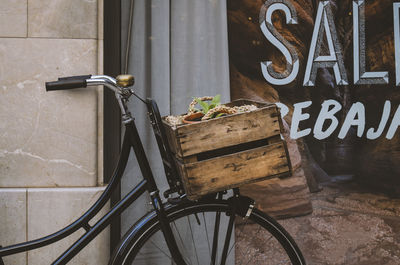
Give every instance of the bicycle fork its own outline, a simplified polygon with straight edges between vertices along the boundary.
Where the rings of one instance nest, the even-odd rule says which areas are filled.
[[[159,191],[158,190],[150,193],[151,198],[153,206],[156,212],[160,222],[161,230],[165,238],[168,247],[172,256],[172,258],[176,264],[181,265],[186,265],[186,264],[178,247],[173,233],[166,214],[164,210],[164,208],[159,195]]]
[[[136,127],[133,119],[129,119],[126,123],[126,130],[130,137],[131,145],[134,151],[140,168],[143,176],[147,182],[147,190],[149,191],[152,203],[161,225],[161,230],[165,238],[168,247],[171,253],[173,259],[176,264],[181,265],[186,265],[186,264],[179,250],[174,236],[171,228],[160,197],[159,192],[148,161],[146,156]]]

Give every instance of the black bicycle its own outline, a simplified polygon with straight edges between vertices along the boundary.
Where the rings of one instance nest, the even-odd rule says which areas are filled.
[[[138,220],[123,237],[110,259],[109,264],[143,264],[151,253],[158,252],[162,257],[160,261],[164,264],[211,264],[287,264],[302,265],[306,264],[301,252],[291,236],[272,218],[254,207],[254,202],[251,198],[240,195],[238,187],[231,192],[225,191],[207,195],[196,201],[191,201],[186,198],[182,184],[172,159],[165,132],[162,125],[161,118],[156,102],[150,99],[144,100],[139,97],[132,88],[135,79],[129,75],[122,75],[115,79],[108,76],[77,76],[60,78],[56,81],[46,83],[46,91],[71,89],[102,85],[114,91],[121,110],[123,124],[126,128],[119,160],[112,177],[104,192],[88,211],[71,224],[58,232],[36,240],[0,248],[0,265],[4,265],[2,257],[42,247],[58,241],[83,228],[86,232],[51,264],[66,264],[143,193],[148,192],[154,209]],[[161,154],[169,187],[164,193],[166,200],[162,200],[134,122],[126,104],[132,94],[146,104],[149,116]],[[131,150],[134,152],[144,179],[102,217],[98,222],[91,226],[89,222],[102,208],[110,198],[111,194],[120,182]]]

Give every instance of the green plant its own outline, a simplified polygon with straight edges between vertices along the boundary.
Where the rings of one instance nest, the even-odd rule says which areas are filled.
[[[207,101],[200,98],[195,98],[195,101],[200,105],[202,109],[201,110],[194,108],[195,111],[199,111],[205,114],[210,110],[216,107],[217,106],[221,105],[220,101],[221,99],[221,95],[217,94],[219,95],[214,96],[210,101],[210,103],[207,103]]]

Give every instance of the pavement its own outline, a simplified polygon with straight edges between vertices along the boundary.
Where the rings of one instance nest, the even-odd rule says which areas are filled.
[[[306,216],[286,219],[279,221],[294,238],[301,249],[309,265],[400,265],[400,198],[391,198],[383,194],[379,194],[361,187],[351,180],[337,178],[336,181],[324,184],[321,191],[310,195],[313,207],[313,213]]]

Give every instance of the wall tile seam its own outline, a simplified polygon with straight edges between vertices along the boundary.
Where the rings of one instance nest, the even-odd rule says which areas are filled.
[[[102,188],[107,186],[107,184],[103,184],[105,183],[99,185],[97,182],[92,185],[88,185],[84,186],[83,185],[77,186],[5,186],[7,187],[0,186],[0,192],[2,191],[9,190],[10,192],[18,190],[23,190],[30,189],[28,190],[37,189],[83,189],[98,188]]]
[[[104,163],[103,158],[103,150],[104,146],[103,139],[103,115],[104,111],[103,98],[103,91],[100,85],[97,89],[97,161],[97,185],[100,186],[104,185],[104,176],[103,167]],[[104,0],[97,0],[97,13],[96,11],[97,20],[97,71],[99,75],[105,74],[104,73],[103,69],[104,63],[103,57],[104,55]]]
[[[34,188],[33,189],[27,188],[9,189],[11,188],[0,188],[0,192],[4,190],[7,190],[19,192],[23,192],[25,199],[25,204],[24,217],[26,221],[24,228],[25,228],[25,240],[21,240],[20,242],[14,242],[17,243],[25,242],[29,240],[34,240],[41,237],[29,238],[29,226],[30,222],[28,222],[28,221],[30,206],[29,204],[30,200],[29,192],[33,190],[38,190]],[[92,202],[95,197],[101,197],[98,195],[104,192],[105,187],[100,188],[98,187],[93,188],[95,189],[91,189],[93,194],[88,198],[87,199],[88,204],[84,207],[89,206],[90,206],[94,203]],[[32,259],[32,255],[28,255],[32,252],[31,251],[27,251],[19,254],[25,256],[25,260],[24,264],[28,265]],[[46,190],[50,192],[54,192],[52,188],[47,188]],[[83,193],[84,193],[84,189],[78,189]],[[97,200],[96,198],[95,201]],[[91,202],[93,203],[88,203]]]
[[[96,90],[95,97],[96,95],[96,107],[95,114],[96,112],[95,121],[95,127],[96,129],[95,138],[96,145],[95,152],[96,150],[95,159],[96,181],[96,185],[100,187],[101,184],[99,180],[99,94],[98,89],[99,91],[99,86],[95,86],[97,87],[92,88]],[[100,48],[99,41],[97,38],[96,43],[96,56],[95,60],[96,64],[96,71],[98,72],[99,64],[99,50]],[[97,31],[97,37],[98,35],[98,29]],[[99,74],[99,73],[95,73],[95,75]],[[98,17],[97,17],[96,18],[98,22]],[[98,11],[96,14],[98,16]]]
[[[29,0],[26,0],[26,14],[27,18],[26,23],[26,38],[30,37],[29,36],[29,10],[28,6],[29,4]],[[28,261],[27,264],[28,265]]]
[[[38,39],[61,40],[93,40],[97,41],[102,39],[94,38],[68,38],[50,37],[26,37],[12,36],[14,37],[6,36],[0,36],[0,39]]]
[[[89,39],[98,40],[99,38],[99,27],[98,29],[99,23],[99,19],[100,3],[104,0],[95,0],[97,3],[96,7],[95,21],[98,22],[93,24],[96,26],[97,26],[96,31],[96,37],[94,38],[82,38],[76,37],[78,38],[70,37],[51,37],[35,36],[29,35],[32,34],[29,30],[29,25],[31,24],[29,20],[29,16],[30,12],[29,8],[30,4],[29,5],[29,0],[26,0],[26,15],[27,19],[26,24],[26,38],[41,38],[48,39],[46,38],[53,39]],[[0,37],[1,39],[1,35]]]
[[[28,189],[26,189],[26,207],[25,205],[26,209],[25,214],[26,225],[25,229],[26,227],[25,236],[25,241],[29,240],[28,239],[28,223],[29,225],[28,218],[28,205],[29,207],[28,202]],[[29,254],[28,256],[28,251],[26,251],[25,253],[26,259],[25,257],[26,263],[26,265],[28,265],[29,264],[28,260]]]
[[[28,192],[52,192],[57,191],[61,192],[76,191],[78,192],[81,191],[89,190],[94,191],[103,191],[106,186],[107,185],[102,185],[104,186],[94,186],[86,187],[82,186],[70,187],[34,187],[26,188]]]
[[[46,190],[52,191],[57,190],[61,191],[68,190],[72,190],[79,191],[87,189],[99,190],[103,190],[107,185],[105,183],[104,185],[98,186],[72,186],[52,187],[45,186],[41,187],[0,187],[0,192],[20,192],[39,191],[48,191]]]
[[[15,36],[11,37],[9,36],[0,36],[0,39],[37,39],[60,40],[83,40],[96,41],[97,55],[95,59],[96,61],[97,71],[99,71],[99,55],[101,47],[98,42],[101,41],[99,33],[100,25],[102,25],[102,21],[99,19],[102,17],[99,13],[100,7],[102,4],[102,0],[98,0],[98,6],[96,14],[96,21],[98,22],[96,36],[95,38],[87,38],[61,37],[63,36],[57,37],[49,37],[33,36],[29,36],[29,25],[30,27],[29,18],[30,13],[29,10],[29,2],[30,1],[26,0],[26,15],[27,19],[26,28],[26,32],[25,37]],[[97,181],[94,183],[85,185],[73,186],[61,186],[64,188],[75,188],[82,187],[86,188],[95,187],[102,187],[104,183]],[[8,186],[3,188],[27,188],[25,189],[34,188],[58,188],[54,187],[45,186],[41,187],[33,186],[23,186],[17,185],[19,186]],[[95,164],[96,162],[95,168],[98,171],[99,163],[98,159],[95,159]],[[100,121],[96,118],[96,127],[99,131],[99,125],[98,122]],[[99,137],[96,137],[95,141],[97,146],[99,145]],[[99,113],[99,106],[100,105],[96,104],[96,112]],[[98,146],[96,149],[98,153]],[[98,180],[99,176],[95,179]],[[97,98],[99,96],[97,92]],[[98,174],[100,172],[95,172]],[[0,187],[0,189],[4,187]]]
[[[99,40],[103,40],[104,38],[104,0],[98,0],[97,4],[97,14],[96,12],[97,18],[97,23],[98,21],[97,28],[97,36]]]

